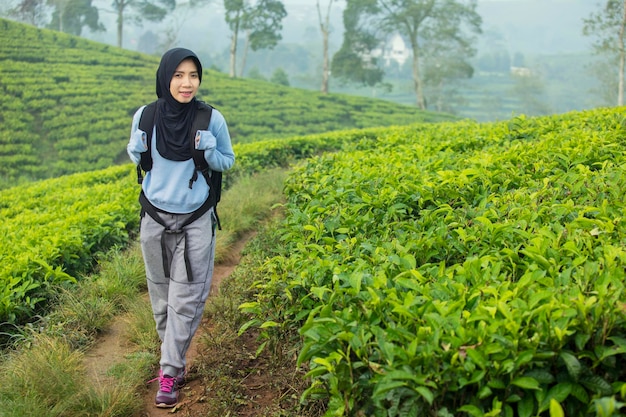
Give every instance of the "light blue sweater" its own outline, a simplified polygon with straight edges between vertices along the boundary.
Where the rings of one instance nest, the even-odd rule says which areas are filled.
[[[159,153],[155,144],[158,139],[154,128],[151,142],[153,165],[153,169],[146,174],[142,184],[142,188],[147,199],[156,207],[167,212],[178,214],[192,213],[200,207],[208,197],[210,190],[202,174],[198,173],[198,180],[193,183],[193,187],[189,189],[189,181],[193,174],[195,167],[192,159],[184,161],[173,161],[165,159]],[[199,130],[196,135],[196,149],[203,150],[210,169],[223,172],[231,168],[235,162],[235,158],[229,133],[226,122],[222,114],[218,110],[213,109],[210,122],[207,130]],[[127,152],[134,164],[139,164],[142,152],[147,151],[147,134],[139,129],[139,121],[145,106],[141,106],[134,115],[131,128],[130,140],[127,146]]]

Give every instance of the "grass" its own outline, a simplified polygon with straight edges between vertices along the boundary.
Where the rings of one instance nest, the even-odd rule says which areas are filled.
[[[0,365],[0,378],[11,382],[0,386],[0,415],[4,417],[36,415],[73,417],[78,416],[131,416],[143,405],[137,399],[141,387],[153,374],[158,365],[158,341],[148,300],[145,296],[145,278],[140,246],[135,242],[130,247],[113,251],[100,262],[98,272],[86,278],[76,288],[62,290],[53,313],[24,328],[10,350],[4,353]],[[271,207],[281,202],[285,170],[272,170],[256,176],[242,179],[225,192],[219,207],[224,229],[219,234],[217,262],[229,260],[229,251],[238,238],[255,229],[272,215]],[[109,374],[117,379],[115,384],[102,384],[87,378],[83,355],[113,319],[127,321],[124,338],[133,345],[132,352],[109,370]],[[220,306],[207,309],[216,329],[224,330],[218,338],[204,340],[205,349],[220,350],[214,357],[225,363],[235,361],[228,356],[236,356],[236,350],[232,348],[241,318],[237,307],[246,296],[249,283],[244,280],[234,284],[227,284],[214,301]],[[232,380],[213,394],[221,398],[217,403],[228,404],[235,394]],[[214,376],[207,371],[199,373],[206,377]],[[224,372],[218,367],[210,366],[215,372]],[[204,365],[199,365],[199,369],[209,369]]]
[[[219,293],[214,296],[206,311],[211,324],[205,331],[200,342],[201,358],[195,372],[202,378],[205,388],[204,394],[207,398],[207,416],[238,416],[243,407],[247,415],[256,415],[266,417],[296,416],[301,417],[317,417],[322,415],[324,410],[323,404],[317,402],[301,403],[300,396],[307,387],[304,369],[297,367],[295,359],[300,342],[299,334],[282,334],[280,343],[263,344],[257,329],[240,332],[241,327],[250,318],[238,308],[243,303],[252,300],[254,283],[263,279],[263,266],[275,248],[281,245],[275,230],[280,227],[281,216],[277,216],[266,222],[255,237],[247,245],[244,256],[233,274],[221,284]]]
[[[218,209],[223,230],[217,233],[216,262],[221,263],[226,262],[232,253],[233,244],[249,231],[256,229],[258,222],[271,214],[271,207],[279,201],[282,194],[282,188],[285,172],[281,170],[272,170],[253,177],[245,176],[237,180],[236,199],[231,199],[221,202]]]

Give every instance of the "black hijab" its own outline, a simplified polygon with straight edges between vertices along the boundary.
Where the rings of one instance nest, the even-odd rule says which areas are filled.
[[[189,139],[191,127],[196,113],[197,103],[195,96],[189,103],[180,103],[170,94],[170,83],[177,67],[183,60],[190,58],[195,62],[200,82],[202,77],[202,66],[196,54],[188,49],[180,48],[174,48],[164,53],[156,74],[156,92],[158,97],[156,111],[156,123],[157,141],[156,145],[159,152],[166,159],[177,161],[182,161],[190,159],[192,155]]]

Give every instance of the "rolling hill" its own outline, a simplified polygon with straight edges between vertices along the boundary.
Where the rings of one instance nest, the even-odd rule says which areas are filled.
[[[139,106],[155,99],[155,74],[160,58],[129,51],[58,32],[41,29],[0,18],[0,189],[29,181],[103,168],[128,161],[125,151],[132,114]],[[450,115],[422,112],[413,107],[373,99],[333,94],[327,95],[255,80],[235,79],[213,70],[205,70],[199,97],[215,106],[226,115],[234,143],[239,143],[345,129],[408,124],[422,121],[433,122],[452,119]]]

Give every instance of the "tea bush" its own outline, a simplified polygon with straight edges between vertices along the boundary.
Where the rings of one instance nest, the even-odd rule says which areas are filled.
[[[126,151],[132,114],[138,107],[156,99],[154,79],[160,58],[125,50],[50,30],[39,29],[0,18],[0,189],[29,181],[106,168],[116,164],[129,162]],[[368,98],[322,94],[253,80],[233,79],[224,74],[206,69],[198,97],[215,106],[225,114],[234,143],[243,143],[339,130],[445,120],[451,120],[453,116],[420,111],[416,108]]]
[[[35,182],[0,191],[0,217],[3,221],[3,229],[0,235],[0,323],[8,324],[23,323],[44,310],[48,301],[54,294],[59,284],[75,282],[92,267],[98,255],[114,247],[123,247],[137,231],[139,222],[138,187],[134,167],[128,164],[116,167]],[[340,132],[234,145],[236,156],[236,166],[224,176],[224,188],[228,188],[237,177],[251,175],[272,167],[285,167],[297,160],[324,152],[340,150],[346,144],[367,136],[375,136],[381,129],[371,129]]]
[[[256,300],[240,307],[253,316],[241,330],[258,325],[267,339],[288,330],[298,331],[303,340],[298,363],[308,368],[311,385],[303,398],[328,398],[328,416],[468,415],[473,416],[558,416],[619,415],[626,398],[626,300],[624,285],[626,262],[624,204],[626,192],[626,120],[621,109],[599,110],[531,119],[520,117],[506,122],[483,124],[468,122],[391,128],[380,132],[376,140],[357,141],[343,152],[314,158],[291,176],[286,187],[288,201],[285,228],[280,231],[284,244],[267,263],[266,280],[258,281]]]

